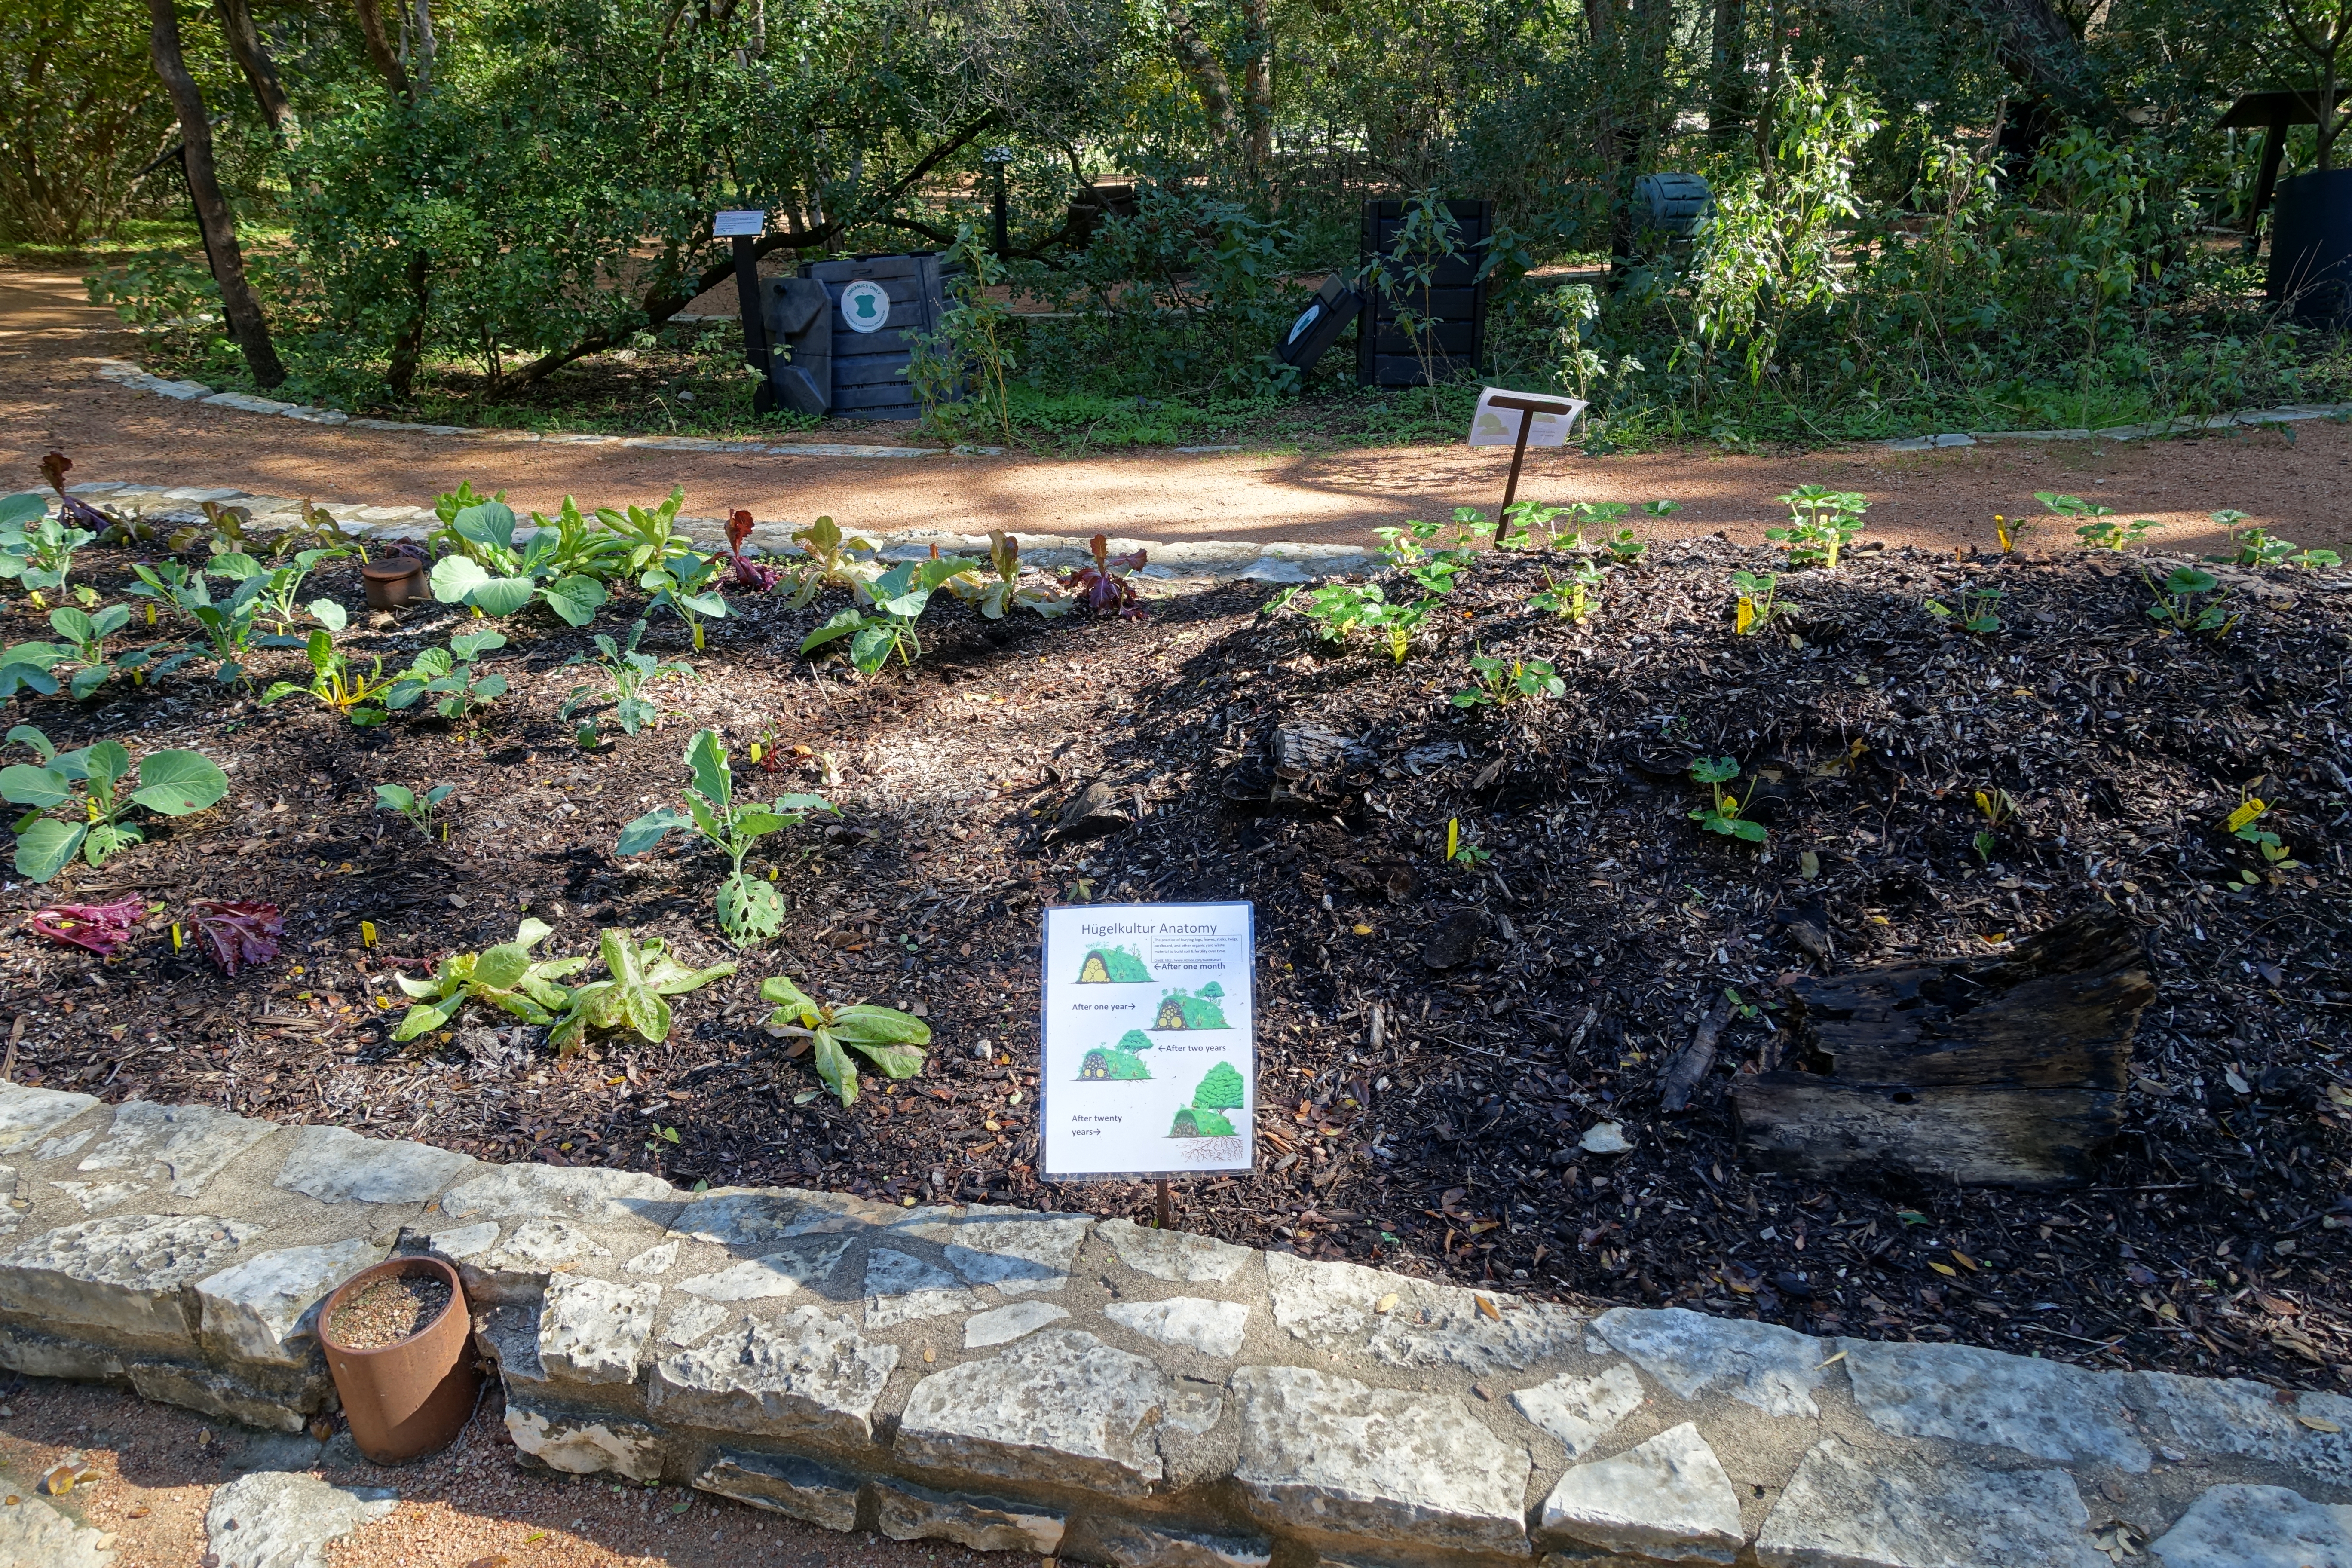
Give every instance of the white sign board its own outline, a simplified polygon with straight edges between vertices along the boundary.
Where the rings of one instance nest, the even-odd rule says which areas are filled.
[[[890,314],[890,302],[887,290],[879,284],[867,280],[858,280],[846,285],[840,298],[840,307],[845,320],[852,331],[863,333],[876,332],[887,324]]]
[[[764,232],[768,214],[763,210],[722,210],[714,214],[714,237],[760,237]]]
[[[1091,905],[1051,908],[1045,916],[1040,1106],[1043,1172],[1047,1177],[1152,1176],[1253,1169],[1255,1064],[1254,1044],[1254,905],[1247,903]]]
[[[1585,402],[1553,395],[1514,393],[1503,388],[1485,387],[1473,416],[1467,444],[1471,447],[1517,445],[1521,417],[1528,417],[1528,446],[1531,447],[1557,447],[1564,445],[1576,417],[1588,406]],[[1493,400],[1498,396],[1525,399],[1558,407],[1559,413],[1538,413],[1528,416],[1517,409],[1493,406]]]

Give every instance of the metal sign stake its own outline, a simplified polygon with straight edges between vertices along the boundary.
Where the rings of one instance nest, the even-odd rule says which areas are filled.
[[[1513,455],[1493,542],[1499,548],[1507,531],[1507,513],[1515,500],[1533,418],[1538,414],[1572,416],[1583,405],[1569,400],[1496,393],[1487,399],[1488,406],[1515,411],[1519,414]]]
[[[1170,1181],[1163,1176],[1158,1183],[1155,1227],[1163,1231],[1171,1228],[1172,1203]]]

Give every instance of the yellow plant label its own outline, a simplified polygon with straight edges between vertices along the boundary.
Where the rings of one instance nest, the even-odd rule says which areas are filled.
[[[376,944],[378,933],[373,921],[363,920],[360,923],[360,931],[363,947],[372,948]]]
[[[1746,635],[1753,624],[1755,616],[1754,607],[1751,600],[1744,595],[1737,600],[1735,624],[1736,634]]]
[[[2234,833],[2265,814],[2268,808],[2266,803],[2258,798],[2249,798],[2229,816],[2226,826],[2227,830]]]

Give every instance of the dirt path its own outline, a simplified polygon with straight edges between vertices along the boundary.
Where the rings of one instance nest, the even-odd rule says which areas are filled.
[[[110,329],[112,315],[82,303],[79,279],[58,273],[0,271],[0,484],[32,485],[38,455],[55,446],[75,458],[78,478],[226,486],[324,500],[421,505],[463,480],[545,510],[572,492],[592,505],[654,499],[681,482],[697,515],[746,507],[766,521],[829,514],[851,528],[938,526],[1165,539],[1369,541],[1371,528],[1499,500],[1508,453],[1423,447],[1313,453],[1145,454],[1082,458],[940,458],[892,461],[478,443],[443,437],[317,427],[226,409],[178,404],[98,381],[90,358],[135,354],[135,339]],[[2207,549],[2220,540],[2206,514],[2233,507],[2305,544],[2352,549],[2352,510],[2343,500],[2352,429],[2319,421],[2300,426],[2293,441],[2273,431],[2161,442],[2014,444],[1912,454],[1860,449],[1789,457],[1731,457],[1701,449],[1594,458],[1566,451],[1531,455],[1521,493],[1541,501],[1677,500],[1684,508],[1657,534],[1724,532],[1748,543],[1784,514],[1771,498],[1804,481],[1859,489],[1871,497],[1874,536],[1942,549],[1990,542],[1990,515],[2032,512],[2036,489],[2077,493],[2170,525],[2156,537],[2167,549]],[[826,439],[891,439],[889,434],[855,427]]]

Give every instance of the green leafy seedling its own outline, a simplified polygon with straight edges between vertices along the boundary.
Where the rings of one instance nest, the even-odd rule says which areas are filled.
[[[1475,654],[1468,662],[1477,687],[1452,694],[1452,705],[1464,709],[1505,705],[1520,700],[1555,700],[1565,695],[1566,684],[1549,662],[1543,659],[1512,660]]]
[[[558,712],[566,721],[584,703],[609,696],[614,700],[614,719],[625,733],[633,736],[656,718],[656,705],[640,694],[644,687],[663,677],[699,678],[692,665],[684,661],[664,662],[637,649],[648,623],[643,617],[633,623],[622,643],[600,632],[593,637],[600,656],[593,660],[584,653],[574,653],[565,666],[587,665],[604,677],[603,683],[573,688]]]
[[[420,795],[406,785],[394,783],[377,784],[374,789],[379,809],[394,811],[406,820],[423,836],[431,838],[431,814],[454,794],[454,785],[446,784],[434,785]]]
[[[1818,565],[1830,572],[1837,570],[1843,552],[1864,529],[1869,504],[1863,493],[1834,490],[1820,485],[1806,484],[1775,499],[1790,510],[1791,522],[1786,527],[1765,530],[1766,539],[1788,552],[1791,566]]]
[[[529,951],[552,932],[544,921],[527,918],[520,921],[514,940],[475,952],[454,952],[441,959],[430,979],[416,980],[401,973],[397,984],[413,1003],[392,1035],[395,1042],[406,1041],[446,1026],[471,1001],[495,1006],[532,1026],[551,1026],[572,1005],[572,993],[557,983],[588,964],[587,957],[535,960]]]
[[[47,882],[58,874],[79,851],[94,868],[122,848],[145,840],[142,829],[123,820],[135,805],[166,817],[189,815],[217,803],[227,792],[227,777],[218,766],[194,750],[152,752],[135,764],[120,742],[107,741],[69,752],[58,752],[41,730],[20,724],[7,732],[7,742],[28,745],[39,759],[38,764],[16,763],[0,769],[0,800],[32,808],[14,822],[16,870],[36,883]],[[46,814],[60,806],[67,809],[62,818]],[[122,781],[135,777],[135,786],[125,792]]]
[[[770,803],[738,804],[733,798],[731,771],[726,746],[714,731],[701,730],[688,742],[683,760],[690,773],[684,812],[664,805],[626,824],[620,835],[616,852],[625,857],[651,852],[673,831],[688,832],[730,858],[730,869],[717,895],[716,909],[720,929],[738,947],[746,948],[777,935],[782,924],[782,903],[772,883],[745,875],[742,862],[760,838],[803,824],[816,812],[838,815],[829,803],[813,795],[786,795]]]
[[[635,941],[626,930],[613,929],[600,932],[599,951],[609,977],[572,991],[567,1010],[550,1032],[549,1043],[565,1055],[577,1047],[588,1033],[630,1032],[656,1046],[667,1040],[675,1020],[667,997],[692,991],[738,970],[732,961],[699,970],[690,969],[669,954],[662,938]]]
[[[308,658],[314,671],[309,685],[279,680],[268,688],[259,700],[264,706],[272,705],[289,695],[306,693],[356,727],[368,727],[383,723],[388,715],[382,705],[394,681],[382,677],[382,658],[374,659],[372,669],[364,675],[358,673],[346,656],[335,647],[331,632],[321,628],[310,633],[307,644]]]
[[[773,976],[761,983],[761,998],[778,1005],[765,1025],[772,1034],[811,1040],[818,1076],[845,1107],[855,1102],[857,1095],[856,1070],[844,1047],[860,1053],[888,1079],[901,1081],[920,1072],[931,1034],[927,1023],[898,1010],[862,1004],[836,1007],[815,1001],[786,976]]]
[[[1701,756],[1689,764],[1693,779],[1710,786],[1713,797],[1711,804],[1687,813],[1706,830],[1748,842],[1764,843],[1769,835],[1762,825],[1742,817],[1742,802],[1737,795],[1726,791],[1724,784],[1737,782],[1741,771],[1734,757],[1711,758]]]

